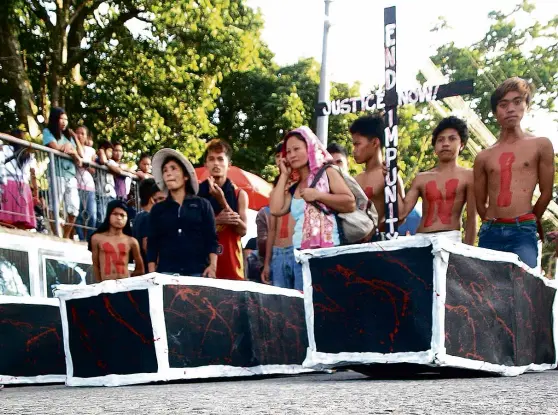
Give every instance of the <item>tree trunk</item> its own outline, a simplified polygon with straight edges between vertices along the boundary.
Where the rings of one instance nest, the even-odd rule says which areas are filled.
[[[51,50],[51,62],[49,82],[49,86],[52,106],[63,106],[63,97],[61,92],[61,88],[65,75],[64,70],[64,66],[67,60],[67,50],[68,42],[67,31],[69,20],[69,5],[64,1],[57,2],[56,19],[56,24],[52,30],[51,37],[49,42]]]
[[[10,14],[5,11],[0,14],[0,57],[2,57],[2,72],[7,79],[12,88],[13,97],[16,103],[16,109],[19,123],[27,130],[32,138],[38,137],[40,133],[40,127],[36,119],[37,112],[37,108],[34,102],[32,90],[26,71],[23,64],[21,49],[17,34],[17,29],[9,17]]]
[[[40,89],[39,94],[40,92],[39,108],[44,119],[48,121],[49,113],[48,94],[46,74],[47,74],[49,69],[48,62],[45,56],[41,64],[41,73],[39,81]]]

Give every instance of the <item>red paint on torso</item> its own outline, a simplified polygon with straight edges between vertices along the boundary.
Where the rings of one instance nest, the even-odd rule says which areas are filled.
[[[438,188],[435,180],[427,182],[425,188],[425,197],[428,202],[428,209],[424,225],[424,227],[429,227],[433,225],[436,219],[435,214],[437,210],[438,214],[438,218],[442,223],[447,225],[451,224],[452,212],[455,201],[459,179],[450,179],[445,182],[446,197],[444,198],[441,192]]]
[[[126,269],[128,262],[128,252],[124,243],[117,243],[117,249],[109,242],[105,242],[101,245],[104,256],[104,275],[112,275],[113,264],[116,269],[116,274],[123,275],[127,273]]]
[[[280,222],[280,226],[279,237],[280,239],[284,239],[289,237],[289,215],[291,214],[287,214],[279,218]]]
[[[500,191],[498,195],[497,202],[498,207],[507,207],[511,205],[513,192],[511,192],[512,170],[512,166],[515,160],[515,154],[512,152],[505,152],[500,155],[499,159],[500,169]]]
[[[373,188],[372,186],[367,186],[364,190],[364,191],[366,195],[369,199],[372,199],[374,195]]]

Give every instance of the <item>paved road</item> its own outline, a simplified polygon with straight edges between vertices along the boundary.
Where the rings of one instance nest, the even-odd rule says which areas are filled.
[[[321,374],[253,380],[243,380],[147,385],[113,388],[71,388],[60,385],[46,386],[7,387],[0,391],[0,414],[133,414],[264,414],[277,413],[293,415],[300,414],[444,414],[558,414],[558,370],[535,374],[528,374],[513,378],[478,378],[444,379],[436,375],[392,380],[372,380],[354,372],[339,372],[331,375]]]

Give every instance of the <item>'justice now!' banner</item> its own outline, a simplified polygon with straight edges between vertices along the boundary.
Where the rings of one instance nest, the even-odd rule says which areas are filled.
[[[345,366],[398,363],[418,364],[433,367],[450,367],[491,372],[503,375],[517,375],[526,371],[537,371],[555,368],[557,362],[558,306],[554,283],[535,274],[513,254],[455,244],[442,237],[413,236],[392,241],[307,251],[300,254],[303,265],[306,317],[309,334],[309,351],[303,367],[318,369]]]

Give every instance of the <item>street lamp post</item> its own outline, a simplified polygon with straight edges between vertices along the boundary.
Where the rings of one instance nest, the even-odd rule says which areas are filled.
[[[325,16],[324,21],[323,42],[319,91],[319,102],[324,102],[329,101],[330,86],[327,74],[327,46],[329,30],[331,26],[329,18],[329,9],[330,3],[334,0],[325,0]],[[324,145],[327,145],[328,131],[328,116],[323,116],[317,118],[317,136]]]

